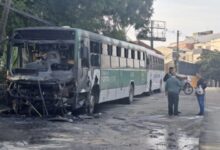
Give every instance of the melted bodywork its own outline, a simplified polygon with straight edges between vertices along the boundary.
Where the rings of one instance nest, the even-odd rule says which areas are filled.
[[[11,100],[12,98],[11,104],[13,109],[16,113],[25,111],[29,113],[35,112],[39,115],[47,115],[50,113],[55,113],[58,111],[62,111],[68,107],[71,107],[74,102],[75,91],[76,85],[75,86],[74,68],[74,64],[71,64],[71,62],[62,62],[59,52],[60,51],[52,50],[39,56],[35,61],[27,63],[21,67],[12,69],[10,74],[11,74],[8,78],[9,82],[9,86],[8,90]]]
[[[62,33],[54,30],[22,30],[15,32],[11,41],[11,46],[8,55],[8,63],[9,73],[7,78],[8,80],[8,86],[9,104],[14,112],[19,113],[37,114],[40,116],[52,114],[59,112],[63,112],[70,108],[72,110],[81,107],[84,103],[82,97],[82,101],[76,99],[78,98],[76,84],[77,76],[75,54],[74,31],[67,31],[63,30]],[[66,39],[64,40],[55,40],[59,38]]]
[[[76,29],[68,29],[56,27],[37,27],[35,28],[25,28],[16,30],[11,38],[8,47],[7,60],[8,76],[7,74],[8,86],[8,103],[15,113],[36,114],[40,116],[60,113],[64,113],[68,111],[73,111],[84,106],[84,110],[87,112],[92,113],[95,105],[98,101],[100,90],[98,83],[99,81],[100,72],[96,74],[95,67],[88,68],[92,62],[91,60],[99,61],[98,57],[91,57],[98,54],[92,54],[90,59],[89,45],[90,46],[88,37],[86,38],[87,34],[83,35],[80,35],[81,31]]]

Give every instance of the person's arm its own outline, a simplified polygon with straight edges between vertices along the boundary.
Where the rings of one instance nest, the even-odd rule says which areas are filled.
[[[168,78],[168,73],[164,76],[163,81],[166,82]]]
[[[183,76],[176,75],[176,78],[180,80],[187,80],[187,76],[185,77],[181,77]]]

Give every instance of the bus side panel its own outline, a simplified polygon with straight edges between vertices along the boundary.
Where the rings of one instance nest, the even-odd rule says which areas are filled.
[[[152,83],[151,88],[151,90],[156,90],[163,89],[163,75],[164,75],[163,71],[157,70],[149,70],[148,77],[149,75],[148,83],[149,83],[147,87],[149,93],[150,86],[150,82]]]
[[[122,98],[128,97],[129,93],[129,89],[132,81],[133,83],[134,81],[135,91],[135,95],[137,95],[141,94],[145,92],[147,80],[146,79],[147,74],[146,71],[144,71],[128,69],[122,70],[124,69],[106,69],[101,71],[101,86],[100,103],[108,101],[110,101]]]
[[[147,78],[146,78],[147,76],[147,72],[144,70],[138,70],[136,71],[135,72],[134,82],[135,86],[135,95],[139,95],[145,92],[147,82]]]

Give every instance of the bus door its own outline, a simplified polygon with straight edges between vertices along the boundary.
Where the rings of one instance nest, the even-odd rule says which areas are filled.
[[[89,55],[89,40],[87,38],[83,38],[80,42],[79,57],[80,55],[79,59],[78,68],[78,86],[80,91],[79,91],[80,93],[87,92],[90,90],[89,79],[89,58],[90,60]]]
[[[100,41],[90,39],[89,46],[90,46],[89,50],[90,49],[89,53],[90,61],[89,65],[90,63],[89,73],[91,85],[92,89],[94,86],[95,85],[100,85],[100,79],[101,73],[100,69],[101,63],[102,44]]]

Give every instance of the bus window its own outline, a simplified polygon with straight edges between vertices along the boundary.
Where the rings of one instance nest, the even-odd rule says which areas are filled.
[[[124,54],[125,58],[128,58],[128,49],[125,48],[124,50]]]
[[[141,60],[141,52],[139,51],[137,52],[138,56],[138,60]]]
[[[133,50],[131,50],[131,58],[134,59],[135,59],[135,51]]]
[[[96,66],[96,67],[100,66],[100,61],[99,60],[100,56],[99,55],[91,54],[91,66]]]
[[[113,48],[112,45],[108,45],[107,47],[108,55],[111,56],[112,56],[112,52]]]
[[[90,62],[91,60],[91,66],[99,67],[100,65],[100,61],[101,47],[103,47],[99,45],[103,45],[97,42],[91,41],[90,42],[90,47],[91,57]]]
[[[101,44],[97,42],[91,41],[90,42],[90,51],[91,53],[100,54],[101,52]]]
[[[146,59],[145,54],[143,51],[142,55],[143,53],[143,60],[145,60]]]
[[[118,57],[121,57],[121,47],[118,47],[117,45],[116,52]]]
[[[84,67],[89,67],[89,59],[88,50],[89,50],[87,46],[86,45],[84,40],[82,40],[81,43],[80,54],[81,62],[81,66]]]

